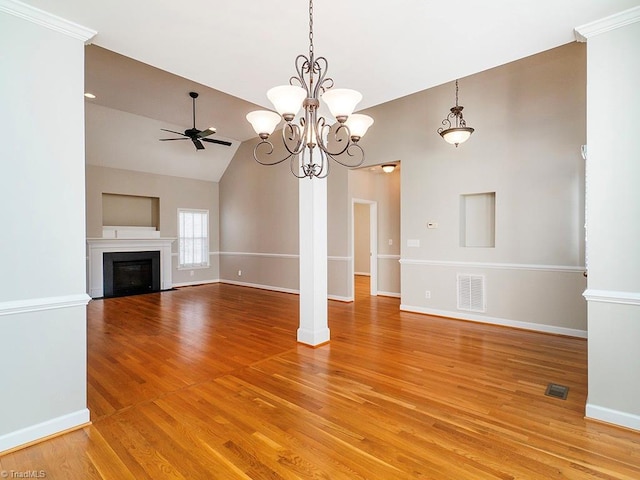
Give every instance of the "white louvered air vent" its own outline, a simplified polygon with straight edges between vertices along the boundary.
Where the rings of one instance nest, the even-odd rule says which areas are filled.
[[[460,310],[479,312],[485,312],[484,276],[480,275],[457,274],[458,290],[458,303],[457,308]]]

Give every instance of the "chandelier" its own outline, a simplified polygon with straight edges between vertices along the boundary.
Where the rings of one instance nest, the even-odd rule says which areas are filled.
[[[474,131],[474,129],[467,126],[462,114],[463,106],[458,106],[458,81],[456,78],[455,87],[456,85],[455,102],[455,106],[450,109],[450,112],[446,118],[442,121],[442,125],[448,128],[440,127],[437,131],[447,143],[453,144],[457,147],[461,143],[465,142],[471,135]],[[455,127],[453,126],[451,120],[455,118]]]
[[[298,55],[295,62],[297,75],[291,77],[288,85],[277,86],[267,91],[267,96],[277,112],[263,110],[250,112],[246,117],[261,140],[254,149],[253,155],[255,160],[262,165],[275,165],[290,159],[290,168],[293,175],[299,178],[325,178],[329,173],[331,159],[348,168],[359,167],[364,161],[364,152],[358,142],[374,122],[370,116],[352,113],[363,96],[355,90],[333,88],[334,80],[326,76],[329,62],[323,57],[315,57],[313,41],[313,1],[309,0],[309,55]],[[268,139],[282,119],[286,122],[282,130],[282,141],[286,150],[283,157],[272,161],[270,157],[274,151],[274,145]],[[323,117],[318,115],[321,98],[337,121],[333,126]],[[293,121],[302,107],[304,110],[297,124]]]

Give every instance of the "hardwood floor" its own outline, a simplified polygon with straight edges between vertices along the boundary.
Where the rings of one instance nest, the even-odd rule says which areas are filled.
[[[298,296],[221,284],[185,288],[163,293],[93,301],[88,306],[88,399],[93,425],[0,457],[0,472],[46,472],[46,479],[383,479],[640,479],[640,433],[583,420],[587,389],[586,344],[583,340],[399,312],[399,299],[368,296],[367,277],[359,277],[355,303],[329,302],[330,343],[316,349],[297,344]],[[570,387],[567,400],[548,397],[543,394],[549,381]]]

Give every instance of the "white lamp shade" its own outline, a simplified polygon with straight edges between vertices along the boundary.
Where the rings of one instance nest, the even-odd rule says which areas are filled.
[[[444,140],[448,143],[457,145],[466,141],[470,136],[474,129],[468,127],[464,128],[453,128],[446,130],[441,134]]]
[[[368,129],[374,122],[373,118],[367,115],[359,114],[351,114],[345,123],[349,129],[351,137],[355,136],[360,138],[364,136]]]
[[[274,87],[267,91],[267,96],[274,106],[274,107],[279,114],[284,116],[286,114],[294,116],[299,112],[303,102],[307,96],[306,90],[302,87],[291,85],[284,85],[280,86]]]
[[[353,112],[356,106],[362,100],[362,95],[357,91],[349,89],[341,89],[331,88],[325,92],[321,97],[327,105],[333,116],[337,118],[350,116]]]
[[[259,111],[253,111],[246,115],[246,119],[250,122],[253,128],[258,135],[264,134],[269,135],[273,132],[281,120],[280,115],[271,111],[261,110]]]

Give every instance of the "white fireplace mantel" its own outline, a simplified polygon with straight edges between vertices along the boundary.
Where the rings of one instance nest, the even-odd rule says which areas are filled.
[[[175,238],[87,238],[88,252],[88,267],[89,295],[93,298],[99,298],[104,296],[103,272],[103,254],[115,252],[160,251],[160,284],[162,290],[167,290],[172,288],[172,279],[171,274],[172,268],[171,245],[175,240]]]

